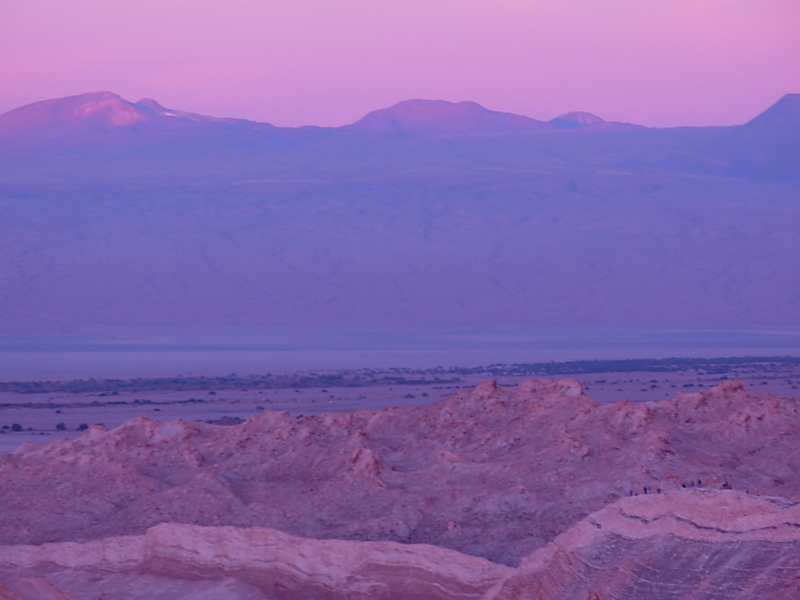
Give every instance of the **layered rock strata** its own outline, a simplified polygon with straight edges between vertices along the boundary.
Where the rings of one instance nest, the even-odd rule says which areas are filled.
[[[524,559],[518,569],[487,597],[493,600],[631,600],[645,598],[649,600],[711,600],[723,598],[741,600],[792,600],[800,597],[800,506],[778,498],[753,497],[739,492],[704,490],[622,499],[583,520],[543,548]]]
[[[92,597],[99,592],[127,597],[144,597],[141,591],[117,589],[122,576],[150,577],[157,588],[159,579],[174,583],[206,582],[200,589],[216,588],[222,582],[235,581],[241,588],[257,590],[268,598],[370,598],[479,599],[500,578],[508,574],[512,569],[482,559],[427,545],[406,546],[390,542],[360,542],[295,538],[277,531],[259,528],[209,527],[162,523],[140,536],[123,536],[81,543],[64,542],[39,546],[0,547],[0,566],[9,573],[44,576],[71,590],[77,598]],[[81,589],[92,579],[91,591]]]
[[[800,506],[781,499],[755,497],[736,491],[690,490],[659,495],[624,498],[582,520],[546,546],[530,554],[516,569],[429,545],[402,545],[396,543],[301,539],[268,529],[160,524],[140,536],[116,537],[80,543],[65,542],[32,546],[0,546],[0,598],[11,600],[94,600],[99,597],[132,600],[166,598],[243,600],[327,598],[331,599],[420,600],[458,599],[505,600],[637,600],[710,600],[720,598],[743,600],[793,600],[800,596]]]

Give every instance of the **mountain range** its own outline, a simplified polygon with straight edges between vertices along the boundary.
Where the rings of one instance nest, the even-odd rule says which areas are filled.
[[[800,215],[797,208],[800,173],[800,95],[790,94],[744,125],[725,127],[652,128],[609,122],[588,113],[567,113],[548,122],[489,110],[473,102],[410,100],[369,114],[355,123],[337,128],[285,128],[239,119],[216,118],[165,108],[152,99],[131,103],[108,91],[35,103],[0,115],[0,336],[117,336],[119,332],[186,331],[199,338],[220,331],[270,332],[280,329],[504,332],[579,328],[644,329],[769,328],[793,331],[800,325]]]
[[[238,119],[210,117],[178,110],[167,109],[154,100],[145,99],[132,103],[111,92],[101,91],[39,102],[24,106],[0,115],[0,135],[20,134],[28,137],[38,135],[49,137],[75,135],[79,132],[107,132],[120,129],[139,131],[145,128],[204,127],[215,125],[224,125],[230,128],[265,130],[273,129],[273,125]],[[371,112],[357,122],[335,129],[364,133],[396,133],[418,135],[473,135],[499,133],[514,133],[594,126],[606,123],[602,118],[583,112],[570,112],[546,122],[519,115],[489,110],[474,102],[456,102],[417,99],[400,102],[391,107]]]

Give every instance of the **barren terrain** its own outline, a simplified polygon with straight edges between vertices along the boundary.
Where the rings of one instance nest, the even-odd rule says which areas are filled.
[[[738,365],[750,383],[694,372],[694,382],[655,372],[590,378],[586,385],[661,395],[661,386],[668,386],[670,397],[598,402],[575,379],[525,379],[506,386],[490,379],[470,388],[467,380],[378,387],[382,403],[402,392],[396,407],[348,411],[364,399],[344,396],[343,388],[239,391],[241,407],[274,394],[275,404],[253,414],[199,409],[204,416],[245,418],[218,424],[137,417],[114,429],[92,426],[77,439],[25,446],[0,458],[0,592],[10,599],[181,598],[269,599],[328,598],[635,599],[791,599],[800,594],[800,407],[796,398],[765,392],[770,384],[794,386],[797,365],[773,362]],[[324,393],[341,411],[329,412],[320,406]],[[157,407],[187,407],[176,396]],[[418,403],[425,389],[445,395]],[[296,414],[275,409],[283,396]]]
[[[295,416],[325,412],[348,412],[394,406],[426,404],[445,398],[457,390],[470,387],[490,377],[505,385],[515,385],[533,375],[557,374],[578,380],[593,398],[604,404],[625,399],[636,403],[670,398],[678,392],[707,389],[726,379],[742,380],[753,391],[793,397],[800,393],[800,359],[775,358],[771,359],[732,359],[669,361],[610,361],[443,369],[368,369],[356,371],[327,371],[251,377],[167,378],[132,381],[75,380],[51,383],[52,391],[37,391],[43,384],[39,382],[0,382],[0,453],[11,451],[25,441],[40,443],[64,437],[76,438],[81,432],[81,426],[98,425],[113,428],[132,418],[146,415],[158,420],[211,421],[234,424],[266,409],[287,411]]]

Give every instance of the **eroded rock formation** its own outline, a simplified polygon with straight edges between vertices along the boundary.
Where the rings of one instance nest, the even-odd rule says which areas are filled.
[[[624,401],[602,406],[588,397],[577,382],[530,380],[511,388],[490,381],[430,405],[296,418],[269,410],[234,427],[135,419],[110,432],[94,427],[78,440],[27,447],[0,459],[0,544],[19,545],[157,535],[161,523],[176,523],[222,527],[236,537],[266,528],[305,538],[392,542],[433,545],[503,565],[522,566],[497,589],[498,598],[535,597],[513,595],[541,587],[541,598],[581,597],[587,581],[598,598],[617,598],[616,587],[632,572],[644,580],[648,562],[686,555],[688,564],[726,565],[751,560],[765,572],[796,573],[796,566],[783,558],[785,551],[797,552],[796,541],[748,538],[726,545],[717,538],[699,541],[679,531],[680,519],[646,517],[648,535],[614,534],[622,513],[602,513],[574,529],[569,528],[610,503],[631,515],[650,505],[679,516],[682,501],[707,509],[723,498],[736,498],[749,511],[780,503],[758,497],[782,497],[787,506],[800,500],[800,413],[796,400],[747,393],[739,382],[727,381],[710,390],[639,405]],[[587,548],[564,549],[564,541],[597,529]],[[664,598],[695,598],[684,591],[663,587]],[[234,577],[237,586],[254,586],[250,580]],[[735,585],[752,586],[755,580],[748,576]],[[692,583],[693,588],[713,585],[705,580]],[[568,562],[572,579],[559,571]],[[559,572],[551,586],[546,578]]]
[[[727,382],[707,392],[680,395],[674,400],[643,404],[622,402],[601,406],[585,395],[577,382],[531,380],[509,389],[489,382],[429,406],[300,417],[268,411],[230,429],[198,423],[163,423],[140,417],[110,432],[93,427],[80,439],[27,448],[0,458],[0,502],[3,506],[0,539],[3,543],[37,543],[141,533],[161,522],[270,527],[299,536],[431,543],[511,565],[580,519],[620,497],[690,487],[731,488],[798,499],[800,414],[796,401],[746,393],[738,382]]]
[[[708,600],[717,598],[791,600],[800,597],[800,505],[776,498],[755,497],[736,491],[693,490],[622,499],[584,519],[548,545],[523,560],[519,568],[501,584],[492,599],[622,600],[644,598],[651,600]]]
[[[134,600],[147,598],[294,599],[316,598],[390,600],[426,599],[536,600],[601,599],[703,600],[717,598],[793,600],[800,594],[800,505],[773,498],[761,498],[734,491],[684,490],[665,494],[621,499],[576,524],[549,544],[526,557],[516,569],[429,545],[404,545],[395,543],[302,539],[269,529],[160,524],[140,536],[115,537],[81,543],[64,542],[34,546],[0,546],[0,597],[12,600],[107,598]]]
[[[277,531],[259,528],[206,527],[162,523],[140,536],[115,537],[82,543],[65,542],[38,546],[16,546],[0,548],[0,567],[8,572],[27,573],[27,581],[42,574],[79,597],[86,597],[85,585],[95,594],[99,592],[127,597],[151,597],[139,589],[134,593],[116,588],[120,579],[146,576],[152,579],[150,594],[158,593],[160,585],[195,582],[197,589],[215,589],[222,583],[236,588],[258,590],[258,597],[281,598],[372,598],[479,599],[500,579],[510,574],[511,569],[482,559],[427,545],[405,545],[389,542],[360,542],[295,538]]]

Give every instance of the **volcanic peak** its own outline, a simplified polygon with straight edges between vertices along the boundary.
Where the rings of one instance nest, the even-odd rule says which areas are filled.
[[[785,95],[768,109],[751,120],[745,126],[750,128],[756,127],[774,130],[789,130],[796,133],[800,131],[800,93],[795,93]]]
[[[375,133],[396,133],[420,135],[459,135],[497,133],[516,131],[531,131],[551,128],[549,124],[524,116],[490,110],[472,101],[454,102],[442,100],[431,100],[415,99],[401,102],[390,107],[371,112],[359,121],[343,128],[352,131]]]
[[[149,108],[128,102],[119,96],[108,91],[100,91],[38,102],[21,107],[0,116],[0,130],[51,129],[70,129],[80,127],[103,128],[113,128],[131,125],[152,118],[155,113]]]
[[[155,114],[163,116],[186,116],[191,114],[189,113],[168,109],[155,100],[149,98],[145,98],[136,103],[136,106],[143,107],[150,110]]]
[[[111,92],[99,91],[33,103],[0,115],[0,133],[17,133],[41,135],[46,137],[77,133],[100,134],[114,131],[139,130],[141,126],[155,126],[155,130],[169,130],[174,126],[218,125],[249,129],[272,129],[272,125],[237,119],[216,118],[167,108],[152,99],[143,99],[136,103],[130,102]]]
[[[605,123],[606,121],[600,117],[588,112],[575,111],[562,114],[549,122],[562,129],[573,129],[582,128],[587,126]]]

